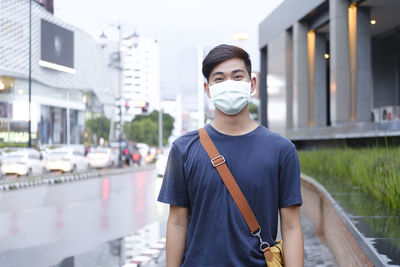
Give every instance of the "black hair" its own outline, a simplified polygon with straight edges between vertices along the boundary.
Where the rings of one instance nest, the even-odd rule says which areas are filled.
[[[222,44],[212,49],[207,55],[204,59],[202,65],[202,72],[208,83],[210,74],[215,67],[225,61],[234,58],[242,59],[244,61],[245,67],[251,79],[251,63],[249,55],[246,51],[239,47],[231,45]]]

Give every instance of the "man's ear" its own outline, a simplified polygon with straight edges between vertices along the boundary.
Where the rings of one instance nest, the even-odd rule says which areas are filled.
[[[209,87],[208,83],[204,83],[204,89],[209,99],[210,98],[211,98]]]
[[[254,77],[252,74],[251,83],[251,96],[253,96],[256,92],[256,88],[257,82],[255,74]]]

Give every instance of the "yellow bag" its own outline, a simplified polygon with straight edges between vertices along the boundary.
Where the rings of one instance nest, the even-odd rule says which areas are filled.
[[[276,240],[277,244],[274,246],[263,249],[265,259],[268,267],[282,267],[284,266],[283,261],[283,252],[282,241],[280,240]]]

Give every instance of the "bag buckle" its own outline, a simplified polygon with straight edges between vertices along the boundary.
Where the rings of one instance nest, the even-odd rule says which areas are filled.
[[[255,232],[250,233],[254,236],[259,238],[260,244],[260,249],[262,252],[266,249],[270,248],[270,244],[268,242],[264,242],[262,239],[261,234],[261,225],[260,228]]]
[[[226,162],[224,157],[221,154],[215,157],[216,158],[211,159],[211,162],[214,167],[216,167],[220,165],[225,163]],[[216,161],[215,163],[213,162]]]

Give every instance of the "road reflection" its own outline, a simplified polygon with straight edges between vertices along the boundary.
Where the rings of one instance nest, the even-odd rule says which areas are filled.
[[[0,266],[50,266],[58,263],[66,257],[93,250],[102,243],[129,235],[150,224],[166,220],[167,206],[156,204],[156,199],[160,186],[161,179],[157,178],[154,169],[125,172],[117,175],[108,175],[103,178],[88,179],[75,182],[48,186],[44,185],[17,190],[0,192]]]
[[[162,218],[166,218],[168,209],[167,211],[166,206],[168,206],[164,204],[156,201],[155,207],[157,217]],[[155,189],[154,193],[155,192],[154,198],[157,199],[162,185],[163,180],[161,178],[157,178],[154,184]]]

